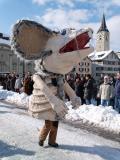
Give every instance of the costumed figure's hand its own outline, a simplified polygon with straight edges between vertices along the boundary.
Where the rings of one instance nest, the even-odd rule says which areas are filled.
[[[58,103],[54,105],[54,109],[57,114],[59,120],[60,119],[64,119],[66,114],[68,113],[68,109],[64,102],[62,100],[58,99],[59,102]]]
[[[72,103],[72,105],[73,107],[71,108],[75,109],[79,108],[81,104],[81,98],[77,96],[75,97],[74,97],[70,99]]]

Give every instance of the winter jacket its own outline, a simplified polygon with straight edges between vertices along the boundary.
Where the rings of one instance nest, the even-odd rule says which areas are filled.
[[[12,77],[10,80],[10,89],[13,91],[15,91],[15,87],[14,89],[15,85],[16,77]]]
[[[109,99],[113,98],[114,95],[113,94],[114,91],[113,86],[107,83],[107,84],[104,83],[100,85],[100,88],[98,93],[98,97],[104,100],[111,100]]]
[[[23,83],[24,92],[29,95],[31,95],[33,90],[33,80],[32,82],[31,78],[27,77],[27,79],[26,77]]]
[[[93,87],[93,81],[94,80],[90,79],[85,83],[84,88],[84,99],[91,99],[93,96],[93,89],[92,91]]]
[[[21,79],[19,78],[17,78],[15,82],[15,89],[20,89],[22,86]]]
[[[77,83],[75,83],[75,91],[77,96],[83,98],[84,96],[84,83],[85,82],[81,81]]]
[[[115,96],[118,98],[120,98],[120,80],[117,80],[115,84]]]

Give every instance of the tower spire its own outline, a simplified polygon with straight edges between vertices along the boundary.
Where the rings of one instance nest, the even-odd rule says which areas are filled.
[[[103,12],[103,16],[101,25],[97,33],[101,32],[102,31],[110,32],[109,31],[107,27],[105,17],[104,13]]]

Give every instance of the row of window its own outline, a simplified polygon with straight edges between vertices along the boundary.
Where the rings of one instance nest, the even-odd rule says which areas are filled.
[[[96,71],[119,71],[120,69],[120,68],[107,67],[96,67]]]
[[[0,72],[2,72],[6,70],[9,70],[8,66],[3,62],[0,62]],[[12,70],[16,70],[17,68],[17,63],[13,63],[12,66]],[[28,70],[29,69],[30,70],[32,66],[31,65],[29,62],[27,65]],[[24,64],[21,65],[20,63],[21,68],[23,65]]]
[[[82,66],[89,66],[91,64],[87,62],[80,62],[79,65]]]
[[[79,71],[82,72],[89,72],[91,70],[88,68],[79,68]]]
[[[120,65],[120,62],[114,61],[103,61],[103,64],[112,65]]]
[[[96,76],[101,77],[101,73],[96,73]],[[110,75],[108,76],[113,75],[116,73],[107,73],[107,75]],[[102,74],[105,75],[106,75],[106,73]]]

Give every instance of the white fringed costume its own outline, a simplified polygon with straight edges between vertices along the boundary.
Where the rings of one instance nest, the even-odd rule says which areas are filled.
[[[89,41],[92,37],[93,30],[89,28],[87,29],[82,29],[77,31],[72,29],[68,29],[63,32],[56,32],[52,31],[38,23],[31,21],[26,20],[22,20],[14,25],[12,39],[11,38],[12,49],[21,57],[26,60],[35,60],[35,66],[36,74],[33,75],[34,87],[33,93],[29,102],[29,113],[34,117],[45,120],[45,124],[40,133],[40,145],[42,145],[49,132],[49,144],[56,147],[56,138],[58,125],[57,121],[65,116],[67,112],[67,108],[64,102],[66,93],[68,95],[74,107],[80,106],[80,99],[78,98],[73,90],[65,80],[64,75],[71,71],[75,65],[76,65],[84,58],[93,51],[92,47],[84,47]]]

